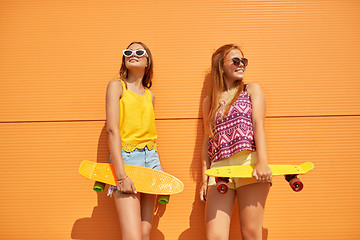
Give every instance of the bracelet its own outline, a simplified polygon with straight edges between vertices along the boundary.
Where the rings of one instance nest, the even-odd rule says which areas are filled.
[[[129,176],[125,175],[125,177],[117,180],[116,182],[119,184],[120,184]]]
[[[124,180],[129,176],[125,175],[126,176],[122,178],[117,180],[118,181],[123,181]]]

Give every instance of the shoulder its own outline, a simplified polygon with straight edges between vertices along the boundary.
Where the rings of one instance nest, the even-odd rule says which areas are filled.
[[[153,92],[149,89],[148,89],[150,93],[152,98],[155,98],[155,96]]]
[[[118,79],[114,79],[110,81],[109,82],[107,88],[107,92],[111,94],[115,94],[117,93],[121,95],[123,91],[123,87],[122,82]]]
[[[208,96],[206,96],[203,101],[203,105],[206,106],[207,105],[208,106],[210,102],[210,97]]]
[[[253,96],[263,95],[263,92],[260,85],[256,83],[248,83],[246,89],[250,96],[255,97]]]
[[[117,79],[112,79],[114,80],[110,80],[108,84],[108,87],[115,88],[121,88],[122,90],[122,84],[121,80]]]
[[[206,96],[203,101],[203,105],[202,110],[203,108],[203,114],[204,112],[207,116],[208,111],[209,113],[210,107],[210,96]]]
[[[256,83],[250,82],[252,83],[248,83],[247,86],[247,90],[250,91],[257,91],[261,90],[261,86],[257,83]]]
[[[151,96],[153,103],[155,99],[155,94],[149,89],[148,90]]]

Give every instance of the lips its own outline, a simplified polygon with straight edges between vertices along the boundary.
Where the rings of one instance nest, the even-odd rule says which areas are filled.
[[[138,62],[138,59],[134,58],[131,58],[127,61],[132,62]]]

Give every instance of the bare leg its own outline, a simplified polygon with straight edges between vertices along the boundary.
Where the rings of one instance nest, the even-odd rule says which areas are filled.
[[[141,221],[140,198],[140,194],[124,194],[119,191],[115,191],[113,195],[114,197],[115,203],[117,210],[120,224],[122,235],[122,240],[142,240],[142,232]]]
[[[229,238],[230,223],[232,210],[234,205],[235,197],[236,199],[236,194],[235,190],[231,189],[230,188],[226,194],[220,194],[217,190],[215,186],[210,186],[207,193],[206,208],[206,234],[208,240],[225,240]]]
[[[150,234],[152,227],[152,223],[154,212],[156,197],[156,195],[150,194],[141,194],[141,201],[140,199],[141,205],[141,211],[142,239],[145,240],[149,240],[150,238]]]
[[[239,212],[241,228],[242,236],[244,240],[262,240],[262,228],[264,212],[265,204],[268,194],[270,187],[270,183],[256,183],[254,184],[246,185],[237,189],[238,202],[239,206]]]

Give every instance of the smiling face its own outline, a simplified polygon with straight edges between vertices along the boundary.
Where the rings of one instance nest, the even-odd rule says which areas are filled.
[[[233,49],[225,56],[222,68],[224,79],[226,79],[232,81],[240,81],[243,79],[244,75],[245,67],[243,63],[241,61],[239,66],[235,66],[234,63],[233,59],[236,58],[240,59],[244,57],[240,50],[238,49]]]

